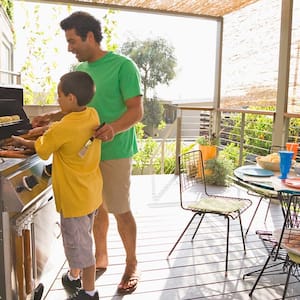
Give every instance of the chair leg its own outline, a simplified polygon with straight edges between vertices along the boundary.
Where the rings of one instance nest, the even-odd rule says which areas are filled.
[[[257,278],[249,294],[250,298],[251,297],[260,279],[263,274],[263,273],[267,266],[273,253],[275,250],[276,246],[274,247],[273,248],[266,261]]]
[[[196,235],[196,233],[197,233],[200,226],[205,215],[205,213],[202,213],[201,219],[200,220],[192,237],[192,241]]]
[[[239,218],[241,233],[243,243],[244,253],[246,253],[246,246],[244,233],[243,228],[241,215],[239,215]]]
[[[285,285],[282,298],[284,300],[286,295],[287,290],[289,282],[291,271],[294,264],[291,262],[291,264],[289,268],[287,276]]]
[[[196,216],[196,215],[200,215],[201,214],[197,212],[195,213],[194,214],[185,228],[181,234],[171,250],[168,255],[167,258],[171,255],[173,251],[176,247],[179,242],[185,233],[186,231],[189,227],[192,222]]]
[[[227,277],[228,265],[228,261],[229,245],[229,241],[230,223],[229,217],[227,217],[227,231],[226,246],[226,252],[225,267],[225,277]]]
[[[261,268],[259,268],[257,269],[244,274],[243,277],[243,281],[245,278],[245,277],[249,276],[256,275],[256,274],[261,272]],[[265,270],[277,267],[278,266],[283,264],[283,262],[278,262],[280,263],[273,264],[269,266],[266,267]],[[286,272],[278,273],[278,271],[274,271],[272,272],[276,272],[276,274],[286,274]],[[271,275],[271,273],[272,271],[269,271]]]
[[[265,197],[261,196],[257,205],[251,219],[245,234],[246,237],[247,235],[249,230],[251,226],[255,216],[257,212],[262,200],[262,199]]]
[[[241,215],[239,215],[239,219],[241,234],[243,245],[244,253],[246,253],[246,252],[245,237],[243,233],[243,228],[242,224]]]
[[[266,223],[267,218],[271,203],[271,198],[268,198],[269,201],[266,213],[265,215],[264,224]]]

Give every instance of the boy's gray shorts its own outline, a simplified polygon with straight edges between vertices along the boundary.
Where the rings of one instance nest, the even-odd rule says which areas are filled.
[[[86,216],[71,218],[64,218],[61,214],[61,227],[64,249],[67,260],[70,268],[77,268],[82,269],[91,266],[95,264],[95,257],[93,249],[93,240],[92,231],[94,219],[95,212],[94,212]]]

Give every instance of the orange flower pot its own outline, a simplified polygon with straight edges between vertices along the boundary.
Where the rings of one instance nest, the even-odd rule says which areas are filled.
[[[204,161],[204,166],[205,170],[204,171],[205,175],[210,175],[212,172],[212,170],[206,169],[205,166],[205,162],[210,159],[213,159],[217,157],[217,146],[215,145],[199,145],[199,149],[202,153],[203,163]],[[202,172],[201,165],[199,162],[198,167],[198,176],[201,177],[202,177]]]

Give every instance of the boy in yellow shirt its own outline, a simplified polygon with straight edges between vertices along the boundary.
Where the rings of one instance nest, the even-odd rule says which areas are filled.
[[[98,115],[95,109],[86,106],[92,98],[95,92],[95,86],[91,77],[86,72],[74,71],[62,76],[58,85],[58,101],[64,117],[59,121],[52,123],[46,132],[35,141],[23,139],[22,137],[13,137],[16,143],[34,149],[41,158],[47,160],[53,153],[52,176],[52,182],[56,208],[61,216],[61,226],[64,248],[70,269],[82,269],[82,279],[73,277],[70,271],[62,276],[62,282],[65,288],[77,286],[75,293],[68,299],[99,299],[98,291],[95,290],[95,258],[93,250],[93,242],[92,231],[95,213],[102,202],[102,177],[99,166],[101,150],[100,140],[95,138],[83,157],[79,155],[80,150],[94,133],[100,122]]]

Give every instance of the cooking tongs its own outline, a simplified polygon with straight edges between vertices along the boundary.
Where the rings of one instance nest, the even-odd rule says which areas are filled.
[[[90,137],[88,141],[85,144],[80,150],[78,153],[78,155],[82,158],[84,157],[90,145],[91,145],[95,138],[93,135],[92,137]],[[103,123],[98,127],[97,127],[96,131],[101,128],[105,125],[105,122]]]

